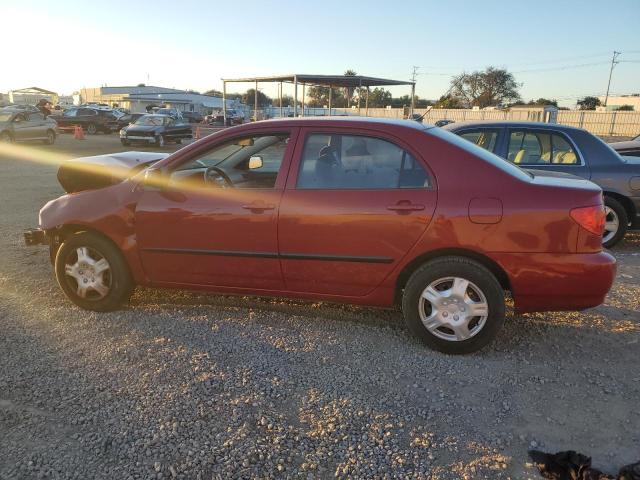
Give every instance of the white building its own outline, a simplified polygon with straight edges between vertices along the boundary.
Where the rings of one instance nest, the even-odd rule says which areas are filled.
[[[616,96],[608,96],[606,110],[616,110],[624,105],[629,105],[633,107],[634,111],[640,111],[640,94],[635,94]],[[604,106],[605,96],[600,96],[599,99],[602,105]]]
[[[45,99],[54,104],[58,104],[58,93],[37,87],[26,88],[8,91],[8,101],[13,104],[20,105],[36,105],[40,100]]]
[[[152,86],[140,85],[138,86],[84,88],[80,91],[80,99],[82,103],[94,102],[99,103],[104,103],[112,107],[120,107],[129,109],[133,113],[144,113],[154,106],[160,107],[175,108],[182,111],[196,112],[205,115],[222,108],[222,97],[203,95],[195,92]],[[237,108],[237,103],[227,100],[227,108]]]

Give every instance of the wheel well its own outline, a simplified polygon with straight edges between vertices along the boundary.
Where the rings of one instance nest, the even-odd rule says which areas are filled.
[[[624,207],[628,217],[629,222],[633,222],[636,215],[635,208],[631,200],[627,197],[623,195],[614,192],[604,191],[603,194],[604,196],[608,196],[615,199]]]
[[[52,229],[47,232],[50,239],[50,258],[53,264],[55,262],[55,258],[58,250],[67,237],[74,234],[84,232],[90,232],[100,236],[106,239],[113,244],[117,248],[117,246],[112,239],[99,230],[93,229],[84,225],[70,224],[67,225],[63,225],[57,228]]]
[[[432,251],[417,257],[408,264],[405,267],[399,275],[396,282],[395,299],[397,304],[401,299],[402,292],[407,282],[413,273],[422,265],[427,262],[436,258],[447,256],[455,256],[467,258],[476,261],[488,269],[496,278],[503,289],[507,291],[511,289],[508,277],[505,271],[493,260],[482,254],[468,250],[467,249],[443,249]]]

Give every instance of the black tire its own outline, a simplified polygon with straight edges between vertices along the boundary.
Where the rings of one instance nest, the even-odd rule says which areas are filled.
[[[625,208],[617,199],[605,195],[604,200],[605,207],[608,207],[611,211],[607,216],[606,221],[613,219],[614,214],[618,222],[618,227],[616,232],[611,236],[607,237],[607,230],[603,237],[603,246],[606,248],[611,248],[617,244],[626,234],[628,227],[629,219]]]
[[[89,123],[86,128],[86,133],[90,135],[95,135],[97,132],[97,128],[95,124],[93,123]]]
[[[124,146],[129,146],[130,144],[130,142],[129,141],[125,139],[121,139],[121,144]]]
[[[161,135],[156,135],[155,141],[155,145],[160,148],[164,147],[166,144],[166,142],[163,136]]]
[[[431,348],[449,354],[468,354],[479,350],[493,341],[504,324],[505,316],[505,306],[504,291],[495,277],[487,268],[475,261],[462,257],[449,256],[435,259],[424,264],[411,275],[405,287],[402,302],[402,309],[406,325],[411,332]],[[450,277],[457,277],[470,282],[467,297],[476,296],[476,289],[480,290],[488,307],[487,315],[480,317],[470,317],[468,331],[476,331],[470,337],[462,340],[440,338],[454,336],[455,332],[444,325],[437,327],[433,333],[427,329],[420,316],[420,299],[423,292],[432,284],[444,280],[443,285]],[[448,316],[451,308],[449,320],[453,321],[454,312],[462,315],[468,306],[451,297],[452,304],[444,308],[442,315]],[[423,308],[430,309],[432,304],[425,299]],[[425,312],[427,318],[430,312]],[[484,302],[479,296],[479,301]]]
[[[0,143],[12,143],[13,141],[13,139],[10,133],[8,132],[1,132],[0,135]]]
[[[103,312],[117,310],[127,303],[133,290],[134,286],[128,266],[120,250],[108,239],[98,234],[91,232],[83,232],[72,235],[65,240],[58,250],[55,261],[55,271],[57,280],[64,293],[74,303],[84,309]],[[99,277],[103,285],[108,284],[107,292],[103,297],[89,285],[85,297],[80,296],[78,287],[79,283],[74,276],[66,273],[67,265],[71,267],[85,268],[86,264],[82,263],[77,252],[79,248],[84,248],[94,260],[100,257],[106,260],[109,269],[99,274],[95,274],[80,270],[75,271],[90,276]]]
[[[42,142],[47,145],[52,145],[55,143],[56,137],[55,132],[52,130],[48,130],[47,133],[47,138]]]

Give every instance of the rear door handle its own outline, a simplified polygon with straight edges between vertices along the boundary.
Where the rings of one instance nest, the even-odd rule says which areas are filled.
[[[398,202],[397,204],[388,206],[387,207],[388,210],[400,212],[407,212],[424,210],[426,206],[407,202]]]
[[[266,204],[262,202],[254,202],[250,204],[242,205],[243,210],[244,209],[251,210],[252,212],[261,213],[268,210],[273,210],[277,207],[276,206],[272,204]]]

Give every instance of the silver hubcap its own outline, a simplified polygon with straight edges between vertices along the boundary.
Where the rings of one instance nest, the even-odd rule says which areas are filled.
[[[164,146],[164,138],[161,136],[158,137],[158,142],[157,142],[160,147]]]
[[[603,242],[607,242],[613,238],[616,234],[618,230],[619,226],[619,220],[618,216],[614,210],[607,206],[605,206],[605,214],[606,214],[604,231],[603,236]]]
[[[469,339],[479,333],[485,325],[489,312],[489,307],[484,293],[473,283],[463,278],[457,277],[446,277],[434,281],[422,292],[419,302],[419,312],[421,320],[428,331],[437,337],[449,341],[461,341]]]
[[[97,252],[87,247],[78,247],[75,252],[70,254],[65,263],[65,274],[71,286],[76,289],[76,293],[80,298],[94,300],[99,300],[105,297],[109,292],[111,284],[110,266],[106,259]]]

